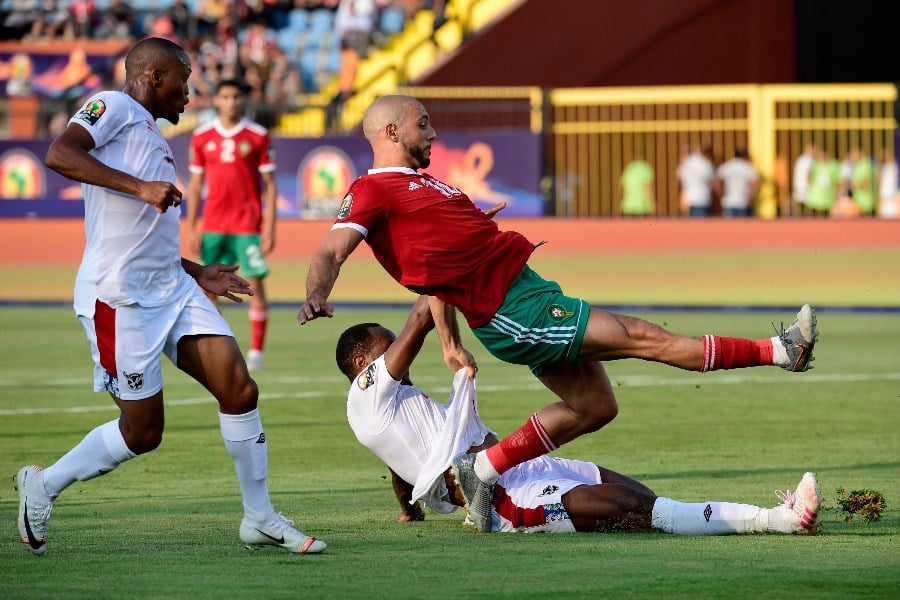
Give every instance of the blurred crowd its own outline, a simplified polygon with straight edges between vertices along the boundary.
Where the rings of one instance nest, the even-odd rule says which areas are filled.
[[[360,59],[372,48],[382,44],[419,10],[441,8],[444,0],[18,0],[4,1],[0,21],[3,39],[36,44],[75,39],[136,41],[146,36],[166,37],[182,45],[190,55],[194,69],[190,83],[192,108],[207,106],[220,79],[239,79],[248,87],[248,116],[266,126],[274,125],[279,114],[296,109],[298,94],[315,91],[330,78],[338,77],[341,69],[341,51],[351,48]],[[124,65],[116,63],[105,76],[104,87],[119,86]]]

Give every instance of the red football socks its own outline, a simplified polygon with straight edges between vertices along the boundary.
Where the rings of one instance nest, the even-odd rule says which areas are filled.
[[[773,364],[773,349],[771,339],[760,340],[756,341],[742,338],[735,338],[710,335],[703,335],[704,352],[703,363],[700,369],[701,372],[723,369],[732,369]]]
[[[267,327],[268,317],[268,313],[267,308],[255,308],[251,307],[249,310],[249,316],[251,339],[250,350],[263,350]]]
[[[503,439],[500,443],[491,447],[486,450],[486,456],[499,474],[523,462],[543,455],[557,448],[539,421],[535,412],[523,426]]]

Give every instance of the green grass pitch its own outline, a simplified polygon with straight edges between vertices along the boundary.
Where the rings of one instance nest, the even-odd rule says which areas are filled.
[[[214,402],[200,386],[170,366],[166,370],[167,428],[162,448],[102,478],[71,486],[58,501],[50,523],[48,554],[33,558],[18,540],[15,522],[18,498],[10,478],[24,463],[50,464],[93,427],[117,416],[109,397],[90,392],[90,360],[81,329],[68,308],[0,308],[0,532],[0,597],[5,598],[527,598],[896,598],[900,589],[900,388],[900,319],[895,315],[858,315],[819,311],[820,340],[813,372],[792,375],[774,367],[698,375],[635,360],[607,364],[621,406],[618,418],[602,430],[563,446],[558,455],[594,461],[643,481],[659,494],[686,501],[723,500],[775,506],[774,490],[794,487],[805,470],[817,470],[825,501],[820,535],[813,537],[763,535],[710,538],[647,533],[544,535],[478,534],[461,524],[462,515],[428,515],[425,522],[400,524],[386,468],[356,442],[346,422],[344,406],[347,383],[334,366],[334,341],[346,325],[373,319],[399,331],[405,312],[340,310],[334,318],[297,327],[294,310],[272,310],[266,369],[258,374],[262,415],[270,450],[269,484],[274,504],[306,532],[329,542],[326,554],[296,557],[276,550],[251,552],[242,548],[237,535],[242,510],[232,464],[220,439]],[[495,362],[466,331],[466,341],[479,360],[480,411],[487,424],[504,435],[551,399],[525,368]],[[791,322],[791,313],[709,312],[641,315],[682,333],[763,337],[771,335],[771,322]],[[872,488],[883,493],[888,506],[879,523],[845,522],[836,500],[836,489]],[[451,377],[432,338],[413,369],[413,380],[439,399],[447,396]],[[225,312],[242,343],[246,343],[246,312],[238,307]]]

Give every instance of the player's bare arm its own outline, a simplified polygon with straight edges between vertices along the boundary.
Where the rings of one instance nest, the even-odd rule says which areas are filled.
[[[201,232],[199,231],[198,224],[199,211],[200,207],[203,183],[203,174],[199,173],[192,173],[188,186],[187,193],[186,230],[187,228],[188,245],[192,256],[199,257]]]
[[[389,469],[392,479],[392,486],[396,497],[400,505],[400,513],[397,518],[397,522],[421,521],[425,520],[425,515],[420,503],[409,504],[411,499],[414,486],[404,480],[393,470]]]
[[[396,339],[385,352],[385,364],[389,373],[394,379],[399,380],[407,378],[409,369],[421,349],[428,334],[434,327],[428,296],[420,296],[414,306],[405,325]]]
[[[333,309],[327,301],[337,279],[342,265],[364,238],[361,233],[351,228],[339,228],[330,230],[323,239],[316,254],[311,260],[306,284],[307,294],[306,302],[300,308],[297,319],[300,325],[319,317],[333,317]]]
[[[262,202],[263,206],[261,240],[262,249],[263,255],[268,255],[274,250],[276,237],[275,235],[277,216],[277,187],[274,172],[261,173],[262,187]]]
[[[469,379],[474,379],[477,368],[476,362],[472,354],[463,347],[461,340],[455,307],[448,304],[435,297],[429,297],[429,305],[442,346],[445,362],[450,370],[455,373],[462,368],[467,368]]]
[[[227,298],[235,302],[244,302],[237,294],[246,295],[253,295],[248,281],[234,273],[239,265],[226,265],[219,263],[215,263],[208,265],[202,265],[182,257],[182,266],[187,273],[196,279],[199,286],[209,293]]]
[[[134,196],[155,207],[162,214],[171,206],[179,206],[183,193],[169,182],[160,181],[150,182],[144,181],[102,163],[88,152],[94,148],[94,142],[89,132],[79,125],[72,123],[55,139],[48,150],[45,161],[47,167],[72,180],[87,184],[100,186]]]

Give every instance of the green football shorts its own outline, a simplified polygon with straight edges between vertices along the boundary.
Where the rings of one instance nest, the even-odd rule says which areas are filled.
[[[536,377],[540,376],[546,365],[562,360],[574,361],[578,356],[590,314],[590,306],[586,301],[565,296],[557,283],[545,280],[526,265],[513,282],[500,308],[488,324],[473,329],[474,334],[491,354],[504,362],[528,365]]]
[[[205,264],[218,262],[226,264],[240,264],[239,275],[245,278],[261,278],[266,276],[269,271],[260,246],[260,236],[256,234],[227,234],[211,232],[204,232],[201,238],[200,259]]]

